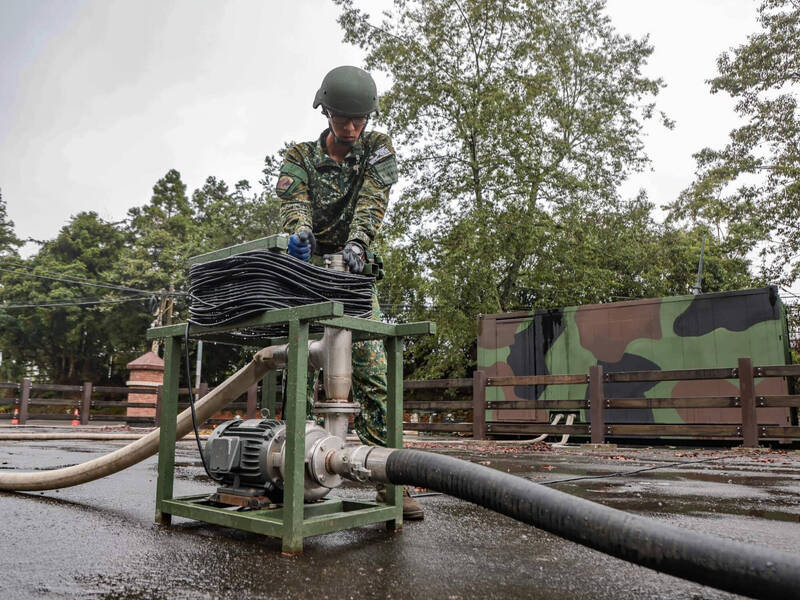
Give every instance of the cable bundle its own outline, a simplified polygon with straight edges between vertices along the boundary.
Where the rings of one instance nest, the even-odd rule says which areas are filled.
[[[327,301],[342,302],[346,316],[369,317],[371,313],[371,289],[375,278],[323,268],[301,261],[286,254],[265,250],[254,250],[211,262],[190,266],[190,324],[205,326],[220,326],[230,324],[249,316],[268,310],[294,307]],[[240,330],[237,335],[245,338],[286,335],[285,325]]]

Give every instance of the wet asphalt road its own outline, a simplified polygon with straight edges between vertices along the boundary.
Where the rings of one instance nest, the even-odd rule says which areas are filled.
[[[280,540],[180,519],[164,529],[153,523],[156,476],[155,456],[123,472],[82,486],[40,493],[0,493],[3,532],[0,559],[0,598],[161,599],[202,598],[324,598],[559,599],[615,599],[619,598],[722,599],[736,596],[644,569],[564,540],[460,500],[440,495],[422,497],[427,516],[423,522],[406,523],[402,532],[390,533],[378,524],[307,539],[303,554],[289,558],[280,554]],[[796,451],[743,454],[720,450],[660,449],[620,449],[597,452],[575,447],[549,452],[513,451],[446,451],[451,454],[541,482],[583,475],[605,475],[657,466],[662,468],[625,476],[560,483],[558,489],[682,527],[796,553],[800,541],[800,453]],[[0,468],[24,470],[50,468],[83,462],[121,446],[122,442],[56,441],[52,442],[0,442]],[[175,491],[178,496],[213,491],[200,466],[195,446],[185,442],[178,446]],[[335,495],[368,498],[375,492],[353,486],[334,491]],[[675,467],[669,464],[718,457],[724,460]]]

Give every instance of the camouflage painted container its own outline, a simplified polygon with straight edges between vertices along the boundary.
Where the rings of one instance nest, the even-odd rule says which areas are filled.
[[[547,310],[480,316],[478,327],[478,366],[489,376],[509,376],[588,373],[589,367],[599,363],[608,372],[736,367],[738,357],[751,357],[755,366],[790,364],[790,356],[785,311],[775,287],[691,296],[669,297]],[[690,397],[739,395],[737,379],[605,384],[605,397]],[[741,411],[737,408],[671,408],[667,409],[620,409],[606,411],[607,423],[741,423]],[[581,399],[588,398],[588,385],[487,387],[487,401]],[[543,422],[549,420],[548,410],[488,410],[488,421]],[[795,417],[788,408],[763,408],[758,411],[759,424],[789,425]],[[788,392],[785,378],[756,379],[756,395],[782,395]],[[581,420],[588,421],[588,411],[580,411]]]

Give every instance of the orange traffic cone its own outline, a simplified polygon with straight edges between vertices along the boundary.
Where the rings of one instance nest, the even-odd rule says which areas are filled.
[[[19,409],[15,407],[11,422],[12,425],[18,425],[19,423]]]
[[[73,418],[72,423],[71,421],[72,426],[76,426],[80,424],[80,419],[79,412],[78,408],[75,408],[73,414]]]

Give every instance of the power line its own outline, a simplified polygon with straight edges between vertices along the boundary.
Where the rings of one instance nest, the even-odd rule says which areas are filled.
[[[35,308],[58,307],[83,306],[119,303],[147,300],[152,296],[148,294],[147,296],[143,296],[103,300],[103,299],[90,300],[47,303],[13,304],[0,305],[0,309]]]
[[[124,296],[120,297],[102,296],[85,296],[77,297],[73,296],[69,297],[46,297],[36,301],[31,301],[27,302],[22,300],[17,300],[16,303],[35,304],[75,303],[91,302],[105,300],[128,299],[126,298],[136,299],[140,297],[155,297],[151,294],[146,295],[142,294],[138,294],[135,296]],[[13,302],[13,300],[9,300],[9,302]]]
[[[97,287],[122,291],[152,294],[162,293],[157,290],[147,290],[116,284],[94,282],[90,280],[74,277],[68,278],[42,275],[26,271],[19,267],[12,266],[12,269],[0,268],[0,271],[14,274],[27,276],[42,279],[88,286]],[[185,295],[185,292],[178,291],[168,292],[168,295]],[[52,273],[51,271],[43,270],[45,272]]]
[[[0,271],[8,273],[32,277],[40,279],[62,282],[116,290],[119,291],[126,291],[151,294],[158,292],[151,290],[145,290],[112,284],[94,283],[61,277],[57,277],[41,275],[21,270],[0,268]]]
[[[58,276],[62,276],[63,274],[59,272],[41,268],[41,266],[37,265],[30,265],[23,262],[25,261],[21,261],[21,263],[10,265],[12,267],[18,269],[27,270],[30,268],[34,268],[43,273]],[[98,283],[98,280],[92,280],[85,278],[75,276],[71,276],[74,280],[90,283]],[[109,283],[100,281],[99,283]]]
[[[800,298],[800,295],[798,295],[794,293],[786,288],[782,286],[781,285],[781,290],[786,294],[791,297],[796,298]]]

